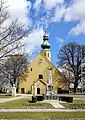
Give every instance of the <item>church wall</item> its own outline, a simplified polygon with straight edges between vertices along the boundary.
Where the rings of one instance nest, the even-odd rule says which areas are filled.
[[[52,73],[53,75],[53,87],[57,92],[58,88],[61,88],[67,90],[69,89],[68,86],[67,78],[66,80],[65,78],[58,70],[54,68],[52,72],[54,73]]]
[[[26,80],[21,81],[19,85],[19,89],[21,94],[21,88],[25,88],[25,93],[28,93],[28,91],[31,91],[33,82],[37,81],[38,80],[38,76],[39,74],[43,75],[43,77],[42,81],[47,82],[48,78],[48,74],[49,72],[48,68],[51,67],[52,67],[52,71],[53,85],[55,90],[57,91],[58,87],[61,87],[63,89],[68,89],[67,81],[65,79],[62,75],[54,66],[55,65],[53,65],[47,60],[45,56],[44,57],[42,52],[41,51],[38,55],[32,62],[29,66],[28,69],[28,77],[27,75]],[[43,93],[45,89],[43,88],[43,84],[41,84],[39,85],[41,86]]]
[[[49,66],[49,65],[40,54],[32,61],[32,62],[29,67],[28,69],[29,73],[28,71],[28,77],[27,75],[26,81],[21,81],[19,85],[19,89],[24,88],[26,89],[26,92],[31,91],[31,87],[33,83],[33,82],[38,80],[38,75],[41,74],[43,75],[43,81],[46,81],[47,83],[48,75],[47,76],[48,72],[46,68]],[[40,59],[42,59],[42,61],[40,64]],[[32,67],[32,72],[31,70]]]

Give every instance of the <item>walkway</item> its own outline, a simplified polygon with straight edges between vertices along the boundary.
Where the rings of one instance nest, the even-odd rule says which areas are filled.
[[[11,101],[18,100],[18,99],[29,98],[27,97],[32,95],[30,95],[26,94],[28,95],[24,94],[23,96],[23,94],[20,96],[8,98],[0,98],[0,103]]]
[[[11,101],[20,99],[27,98],[30,96],[33,96],[29,94],[17,94],[22,96],[20,96],[9,98],[0,98],[0,103]],[[53,107],[59,110],[59,109],[64,108],[66,108],[60,104],[59,103],[63,101],[53,100],[43,100],[45,101],[41,101],[45,103],[50,103]],[[80,95],[82,96],[77,97],[79,96],[76,96],[76,99],[85,99],[85,95]],[[70,96],[71,96],[71,95],[70,94]],[[74,97],[74,99],[75,99],[75,98]],[[39,110],[39,109],[38,108],[38,110]],[[73,109],[72,108],[72,110],[73,110]]]
[[[23,95],[21,96],[9,98],[0,98],[0,103],[11,101],[17,100],[20,99],[27,98],[32,95]],[[59,105],[59,101],[57,100],[46,100],[42,101],[39,102],[42,102],[51,104],[54,108],[66,108],[60,104]]]
[[[0,112],[85,112],[85,109],[65,109],[64,106],[60,105],[58,100],[45,100],[41,102],[49,103],[53,105],[55,109],[0,109]],[[24,94],[26,95],[17,96],[19,97],[5,98],[0,98],[0,103],[11,101],[20,99],[27,98],[32,95]]]
[[[85,112],[85,109],[0,109],[0,112]]]
[[[49,103],[55,108],[66,108],[62,105],[58,103],[60,102],[57,100],[43,100],[45,101],[41,101],[45,103]],[[62,104],[62,101],[61,102]]]

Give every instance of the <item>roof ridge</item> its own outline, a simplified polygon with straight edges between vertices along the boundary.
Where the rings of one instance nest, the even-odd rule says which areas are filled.
[[[42,82],[45,86],[46,84],[46,83],[40,79],[38,79],[33,83],[36,83],[38,81]]]

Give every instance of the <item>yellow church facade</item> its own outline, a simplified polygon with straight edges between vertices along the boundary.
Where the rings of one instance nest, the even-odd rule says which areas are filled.
[[[42,50],[29,65],[27,69],[27,74],[25,80],[20,80],[19,85],[19,93],[31,93],[35,95],[41,94],[41,95],[45,94],[47,90],[52,90],[56,91],[57,94],[58,88],[60,88],[64,90],[68,90],[68,84],[67,80],[63,74],[53,65],[51,61],[51,57],[50,44],[48,42],[48,35],[45,33],[43,37],[43,42],[41,46],[43,48]]]

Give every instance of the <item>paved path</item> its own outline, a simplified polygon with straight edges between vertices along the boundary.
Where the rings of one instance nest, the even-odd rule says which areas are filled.
[[[43,100],[45,101],[41,101],[45,103],[49,103],[55,108],[66,108],[62,105],[58,103],[61,101],[58,100]],[[61,102],[61,103],[62,103],[63,102]]]
[[[57,100],[46,100],[42,101],[39,102],[42,102],[51,104],[54,108],[66,108],[60,104],[59,105],[59,101]],[[0,98],[0,103],[2,103],[16,100],[25,98],[29,98],[28,97],[27,95],[23,96],[16,97],[8,98]]]
[[[27,98],[30,96],[31,96],[33,95],[25,94],[19,94],[17,95],[21,95],[21,96],[9,98],[0,98],[0,103],[11,101],[20,99]],[[62,108],[63,108],[65,107],[58,103],[61,101],[55,100],[45,100],[41,102],[49,103],[53,106],[55,107],[53,108],[60,108],[58,110]],[[81,96],[75,95],[77,96],[73,99],[85,99],[85,95],[79,95]],[[70,94],[69,96],[71,96]],[[66,94],[66,96],[67,96],[67,95]]]
[[[0,112],[85,112],[85,109],[0,109]]]
[[[19,99],[28,98],[29,95],[22,95],[20,96],[8,98],[0,98],[0,103],[11,101],[18,100]]]
[[[22,95],[18,97],[6,98],[0,98],[0,103],[11,101],[18,100],[18,99],[29,98],[27,97],[32,96],[27,94],[22,94]],[[65,107],[58,103],[60,102],[57,100],[43,100],[45,101],[41,101],[45,103],[49,103],[55,108],[63,108]]]

